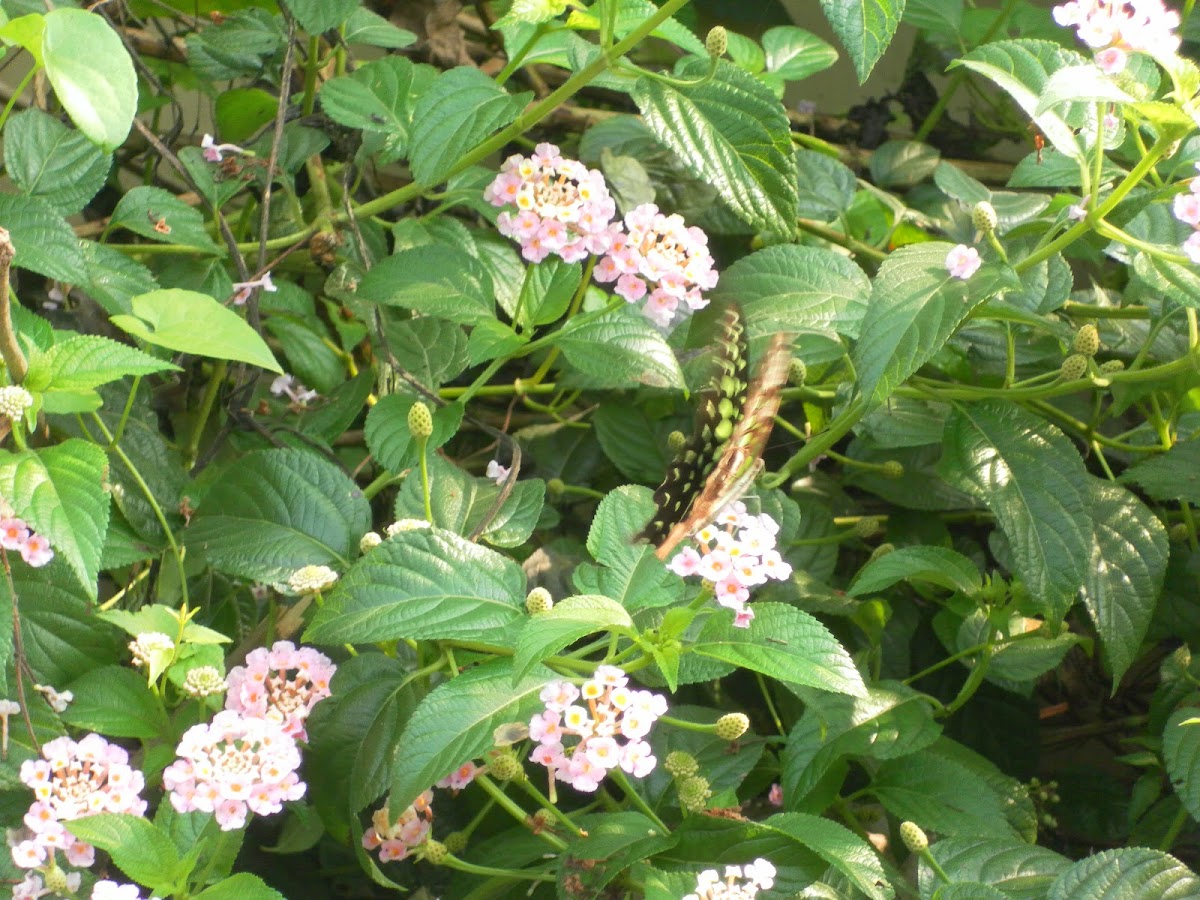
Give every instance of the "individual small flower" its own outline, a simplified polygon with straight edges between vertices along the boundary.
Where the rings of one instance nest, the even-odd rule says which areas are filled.
[[[228,831],[244,827],[249,812],[268,816],[281,811],[283,802],[298,800],[304,795],[306,786],[295,772],[302,760],[295,741],[276,723],[264,718],[249,717],[228,709],[216,714],[210,723],[200,723],[185,732],[177,748],[177,759],[162,773],[163,784],[176,811],[181,813],[197,810],[213,813],[221,830]]]
[[[447,776],[435,783],[435,787],[452,789],[456,791],[461,790],[469,785],[482,770],[472,761],[467,761]]]
[[[317,391],[307,388],[290,374],[284,374],[276,377],[271,383],[270,392],[275,396],[285,396],[293,403],[303,406],[319,395]]]
[[[0,386],[0,415],[7,416],[14,424],[20,422],[24,416],[25,411],[33,405],[33,395],[23,387],[16,385]]]
[[[286,734],[298,740],[307,740],[305,723],[309,713],[316,704],[330,695],[330,682],[336,668],[327,656],[312,648],[298,647],[288,641],[277,641],[270,649],[258,648],[247,654],[245,666],[234,666],[227,676],[228,689],[225,706],[248,717],[264,718],[280,726]]]
[[[752,863],[742,866],[726,866],[723,880],[715,869],[705,870],[698,874],[694,892],[683,896],[682,900],[750,900],[756,896],[760,890],[768,890],[773,886],[776,873],[775,867],[766,859],[758,858]]]
[[[782,787],[780,783],[776,782],[771,785],[768,794],[768,802],[773,806],[780,809],[784,804]]]
[[[53,858],[54,851],[61,850],[72,865],[89,867],[94,859],[94,848],[74,837],[62,824],[81,817],[104,813],[125,813],[141,817],[148,804],[139,796],[145,782],[142,773],[128,766],[128,752],[97,734],[89,734],[77,742],[64,736],[41,745],[41,759],[26,760],[20,768],[19,779],[32,789],[35,798],[25,815],[24,822],[29,836],[15,844],[12,851],[14,861],[20,868],[37,868]]]
[[[1162,0],[1072,0],[1053,8],[1053,17],[1058,24],[1065,27],[1076,26],[1078,38],[1097,52],[1096,63],[1105,73],[1114,74],[1124,70],[1127,60],[1126,51],[1138,51],[1153,54],[1174,54],[1181,43],[1175,31],[1182,22],[1178,13],[1166,7]]]
[[[244,282],[237,282],[232,285],[235,292],[232,301],[234,305],[245,305],[253,290],[260,289],[266,292],[274,292],[278,290],[272,279],[269,270],[259,278]]]
[[[193,698],[201,698],[211,696],[227,690],[227,684],[225,679],[214,666],[200,666],[188,671],[184,681],[183,691]]]
[[[23,881],[15,885],[12,890],[12,900],[37,900],[52,893],[49,889],[45,887],[40,875],[32,871],[27,871]]]
[[[387,537],[392,537],[400,533],[418,530],[430,529],[430,522],[420,519],[406,518],[398,520],[387,527],[386,532]]]
[[[649,744],[643,740],[656,720],[666,712],[667,706],[664,696],[641,690],[630,690],[624,672],[615,666],[598,666],[593,676],[578,688],[569,682],[559,681],[548,683],[539,695],[546,708],[530,720],[530,737],[539,743],[529,758],[549,768],[555,778],[585,792],[595,792],[609,770],[619,767],[635,777],[645,777],[657,763]],[[569,751],[563,742],[570,736],[580,740]],[[587,703],[586,707],[574,703],[581,698]]]
[[[964,280],[969,279],[978,270],[982,263],[979,253],[974,248],[959,244],[950,251],[946,258],[946,267],[951,276]]]
[[[32,567],[37,568],[43,567],[53,559],[54,553],[50,546],[49,542],[43,535],[32,534],[20,549],[20,553],[23,560]]]
[[[602,283],[616,282],[614,292],[631,303],[647,298],[643,311],[657,324],[664,327],[669,324],[681,304],[693,311],[706,307],[709,301],[701,293],[715,287],[718,277],[708,246],[708,236],[699,228],[686,225],[681,215],[663,215],[655,204],[643,204],[630,211],[624,218],[625,231],[615,231],[607,254],[598,263],[594,272],[596,280]]]
[[[791,576],[792,569],[775,548],[779,525],[767,514],[751,515],[742,501],[734,501],[724,507],[710,524],[696,533],[693,546],[684,546],[667,564],[667,568],[682,577],[698,575],[713,586],[714,596],[718,604],[734,610],[736,627],[748,627],[755,616],[748,606],[750,588],[773,580],[785,580]]]
[[[489,461],[485,472],[485,476],[499,484],[504,482],[508,477],[511,469],[502,465],[495,459]]]
[[[1076,221],[1086,218],[1087,214],[1086,206],[1082,203],[1078,203],[1068,207],[1067,214],[1069,219]]]
[[[31,533],[27,525],[23,520],[14,517],[0,518],[0,547],[6,550],[20,551],[29,538]]]
[[[309,565],[301,568],[292,573],[288,580],[288,585],[295,593],[304,595],[317,593],[334,584],[338,579],[337,573],[327,566],[321,565]]]
[[[90,900],[140,900],[140,888],[134,884],[122,884],[109,880],[101,880],[94,884]]]
[[[42,694],[55,712],[60,713],[64,712],[69,704],[74,700],[73,692],[68,690],[60,692],[48,685],[34,684],[34,690]]]
[[[366,831],[362,839],[362,846],[369,851],[378,849],[381,862],[403,860],[411,850],[419,846],[429,838],[433,816],[431,805],[433,795],[432,790],[426,790],[404,811],[395,823],[391,823],[388,809],[386,805],[372,815],[373,826]]]
[[[225,143],[217,144],[212,135],[205,133],[202,138],[201,145],[203,158],[207,161],[213,163],[222,162],[225,153],[245,154],[247,151],[235,144]]]
[[[553,253],[567,262],[576,262],[591,254],[600,255],[608,250],[613,233],[610,227],[616,208],[602,174],[562,155],[558,147],[548,143],[540,143],[529,158],[514,154],[505,161],[500,172],[484,192],[484,199],[495,207],[515,207],[515,212],[507,209],[497,217],[497,228],[502,234],[519,241],[524,259],[537,263]]]

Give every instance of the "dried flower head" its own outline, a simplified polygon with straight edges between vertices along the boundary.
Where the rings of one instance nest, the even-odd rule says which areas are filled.
[[[301,568],[292,573],[288,580],[289,587],[296,593],[303,595],[317,593],[334,584],[338,578],[337,573],[327,566],[319,565],[309,565]]]

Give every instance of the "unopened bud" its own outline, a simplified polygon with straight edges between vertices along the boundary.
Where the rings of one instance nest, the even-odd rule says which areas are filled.
[[[468,842],[468,837],[463,831],[455,831],[446,835],[443,843],[448,852],[455,855],[461,854],[466,849]]]
[[[417,439],[426,439],[432,435],[433,429],[432,415],[428,407],[422,401],[416,401],[408,412],[408,424],[411,434]]]
[[[678,794],[681,807],[688,812],[697,812],[704,809],[709,798],[712,794],[708,780],[700,776],[690,776],[678,782]]]
[[[686,441],[686,437],[681,431],[675,430],[668,435],[667,443],[669,451],[673,454],[677,454],[683,447]]]
[[[62,868],[52,863],[51,866],[43,871],[43,876],[45,888],[54,894],[67,896],[73,894],[69,886],[68,875]]]
[[[807,368],[802,359],[794,358],[789,362],[788,376],[789,382],[794,386],[799,387],[804,385],[807,375]]]
[[[997,226],[998,218],[996,211],[990,202],[980,201],[974,207],[972,211],[972,221],[976,229],[986,234],[993,232]]]
[[[23,387],[16,385],[7,385],[0,388],[0,415],[8,416],[14,424],[20,422],[24,416],[25,411],[33,404],[33,397],[30,392]]]
[[[437,866],[443,865],[449,856],[449,851],[446,845],[442,842],[431,839],[427,839],[424,845],[423,852],[424,859],[431,864]]]
[[[553,607],[553,600],[549,591],[545,588],[540,586],[534,588],[528,593],[525,604],[527,610],[531,615],[535,615],[547,612]]]
[[[375,532],[371,531],[364,534],[361,538],[359,544],[360,552],[364,554],[373,549],[381,544],[383,540],[382,536]]]
[[[1124,361],[1119,359],[1114,359],[1102,363],[1099,368],[1101,373],[1106,374],[1112,374],[1123,371],[1125,367]]]
[[[1188,541],[1191,533],[1189,527],[1184,523],[1176,523],[1169,528],[1168,535],[1170,541],[1176,543],[1184,543]]]
[[[902,463],[896,460],[889,460],[883,463],[882,473],[884,477],[895,480],[903,477],[905,473],[905,469]]]
[[[736,740],[746,733],[750,724],[749,718],[744,713],[729,713],[721,717],[717,722],[715,728],[716,735],[724,740],[731,741]]]
[[[1100,340],[1097,328],[1094,324],[1089,323],[1082,326],[1075,336],[1072,346],[1073,352],[1089,357],[1094,356],[1100,346]]]
[[[725,28],[721,26],[715,26],[708,33],[706,37],[705,44],[706,49],[711,58],[717,59],[725,55],[728,45],[728,36]]]
[[[866,540],[875,536],[881,531],[880,523],[878,519],[874,517],[862,517],[854,524],[854,533],[856,537]]]
[[[699,764],[693,755],[685,751],[672,751],[667,756],[664,762],[664,769],[675,778],[694,776],[699,770]]]
[[[901,822],[899,830],[900,836],[907,849],[913,853],[923,853],[928,850],[929,842],[927,835],[918,825],[910,821]]]
[[[548,495],[552,498],[556,498],[562,495],[565,489],[565,482],[560,478],[551,478],[546,483],[546,490]]]
[[[1061,380],[1066,381],[1072,381],[1077,380],[1083,377],[1087,370],[1088,358],[1080,353],[1073,353],[1065,358],[1061,366],[1060,373]]]
[[[488,765],[488,772],[498,781],[509,781],[518,780],[524,773],[523,767],[513,751],[508,748],[489,754]]]

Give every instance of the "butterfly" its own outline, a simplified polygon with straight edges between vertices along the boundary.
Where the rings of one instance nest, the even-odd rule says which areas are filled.
[[[773,334],[753,379],[747,383],[747,343],[745,326],[740,309],[731,303],[722,310],[713,347],[714,374],[700,395],[693,430],[669,465],[663,482],[654,493],[655,513],[634,540],[646,540],[656,545],[655,555],[664,562],[678,544],[713,520],[721,508],[741,495],[763,469],[761,456],[774,424],[790,362],[789,340],[785,334]]]

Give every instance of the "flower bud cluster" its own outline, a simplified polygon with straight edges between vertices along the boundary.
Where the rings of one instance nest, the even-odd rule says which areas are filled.
[[[758,858],[752,863],[742,866],[726,866],[723,880],[715,869],[705,870],[699,873],[694,891],[683,896],[682,900],[750,900],[756,896],[760,890],[768,890],[773,886],[776,873],[775,867],[766,859]]]
[[[1077,37],[1096,52],[1095,60],[1100,69],[1109,74],[1117,74],[1126,68],[1128,51],[1164,54],[1173,54],[1180,47],[1180,37],[1174,32],[1181,24],[1180,14],[1168,8],[1162,0],[1071,0],[1053,8],[1053,17],[1060,26],[1077,28]]]

